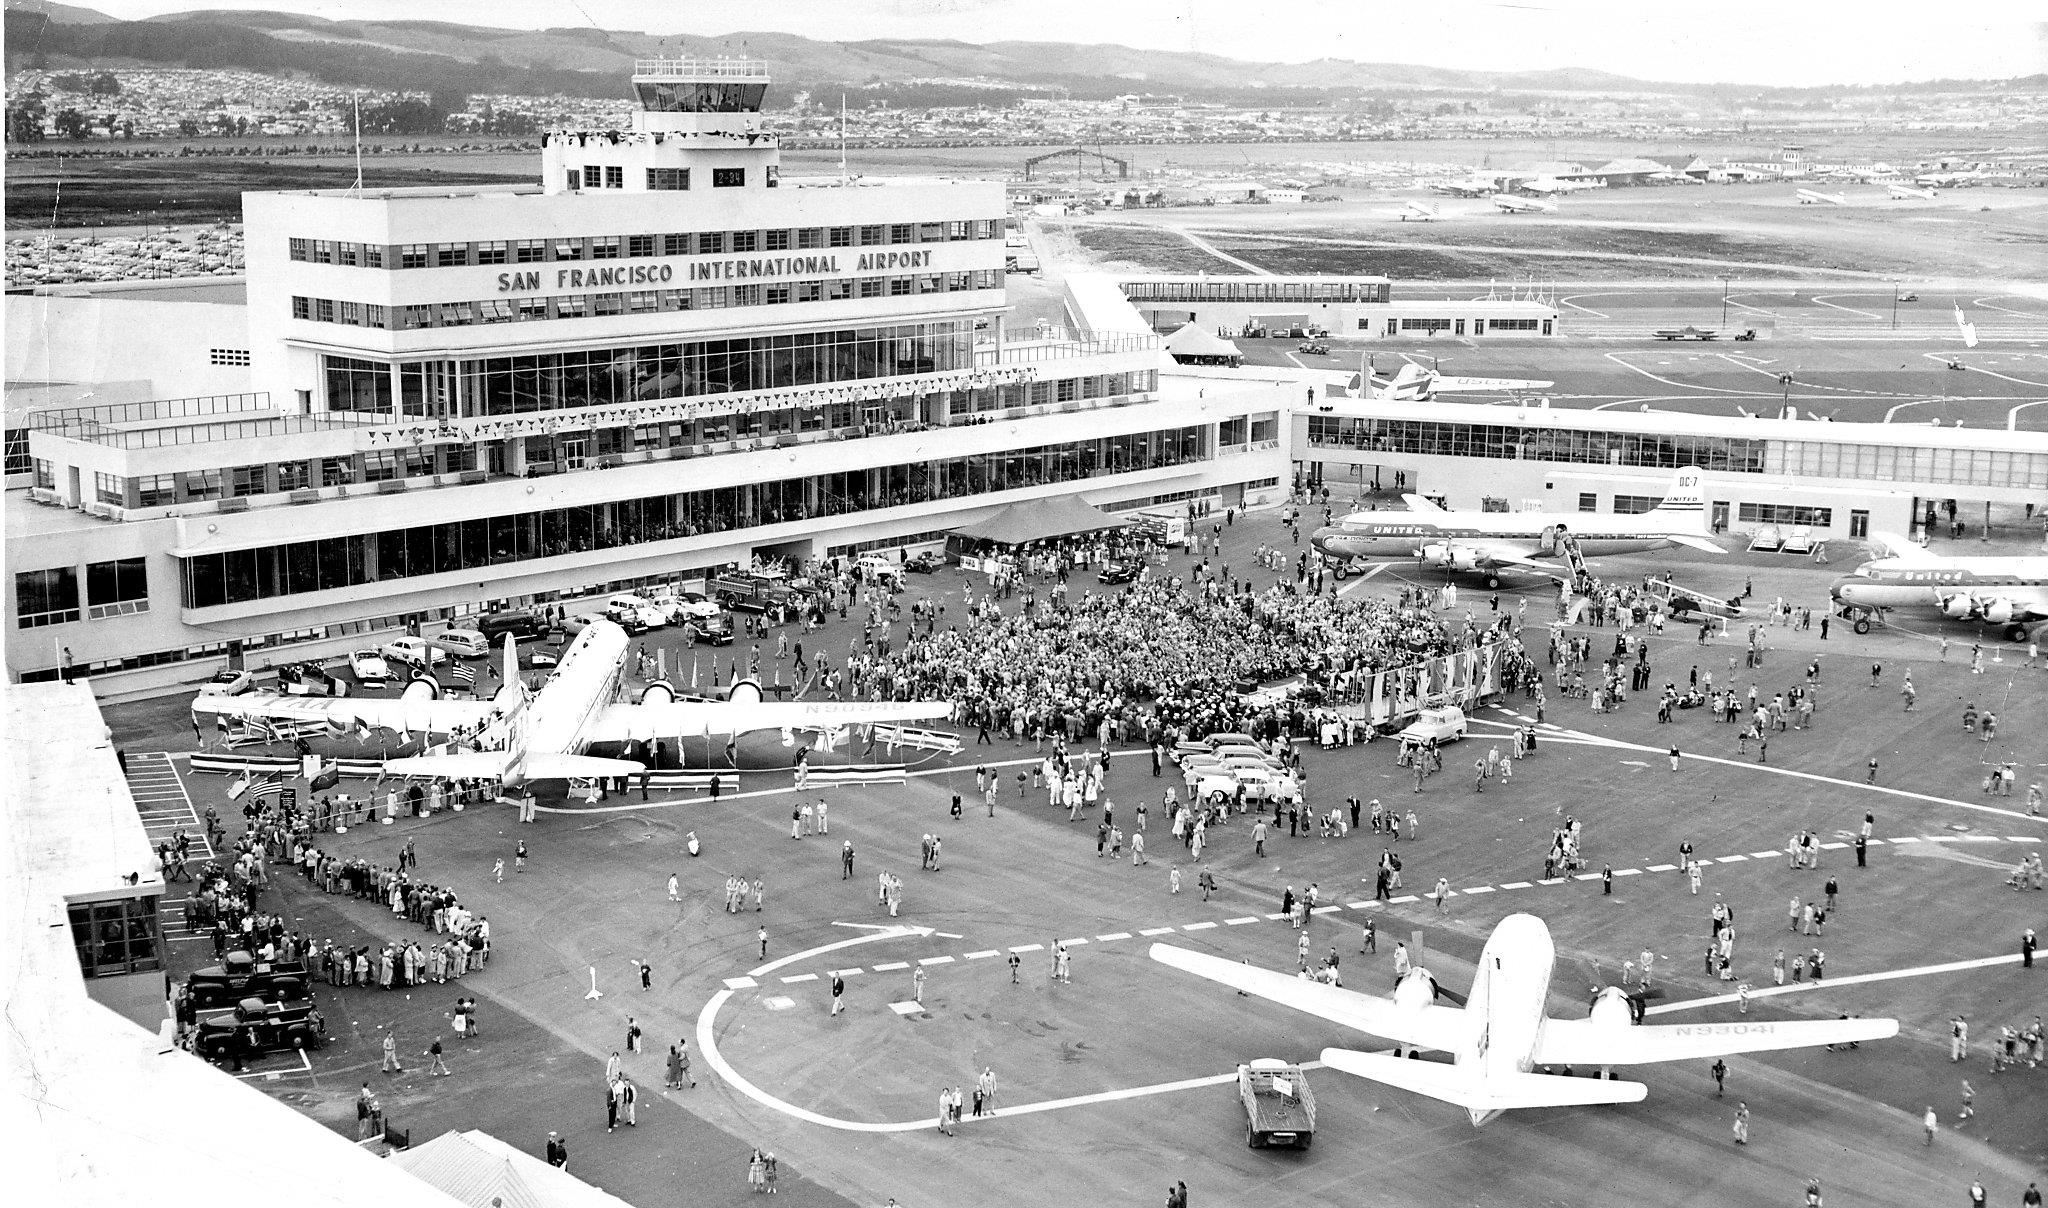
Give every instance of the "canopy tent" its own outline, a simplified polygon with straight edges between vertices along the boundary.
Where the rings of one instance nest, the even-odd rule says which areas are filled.
[[[980,542],[1002,546],[1014,547],[1037,541],[1122,528],[1131,522],[1097,509],[1076,496],[1062,496],[1014,503],[977,522],[952,530],[951,536],[967,543]]]
[[[391,1154],[388,1162],[472,1208],[627,1208],[627,1203],[540,1159],[524,1153],[477,1129],[464,1132],[452,1131],[416,1147]]]
[[[1190,322],[1180,327],[1168,336],[1163,346],[1178,364],[1226,364],[1232,367],[1241,366],[1243,357],[1236,345]]]

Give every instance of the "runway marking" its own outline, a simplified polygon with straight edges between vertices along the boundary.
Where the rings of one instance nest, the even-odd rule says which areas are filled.
[[[1647,872],[1659,872],[1674,871],[1677,866],[1670,864],[1659,864],[1649,866]]]
[[[1000,950],[982,950],[980,951],[967,953],[964,959],[973,960],[990,958],[1000,955]]]
[[[1760,852],[1750,853],[1751,857],[1755,859],[1768,859],[1784,853],[1776,851]],[[1837,847],[1843,846],[1842,844],[1831,845]]]
[[[1973,299],[1971,305],[1977,307],[2008,313],[2031,319],[2043,319],[2048,317],[2037,312],[2026,312],[1993,304],[1986,298],[2027,297],[2027,295],[1991,295],[1984,298]]]
[[[1494,887],[1490,886],[1480,886],[1467,888],[1460,890],[1454,895],[1448,896],[1467,896],[1495,892]]]
[[[1618,877],[1625,876],[1641,875],[1643,870],[1632,868],[1615,870],[1614,875]]]
[[[1784,317],[1775,312],[1735,300],[1740,296],[1731,294],[1724,297],[1729,305],[1773,317]]]
[[[1089,944],[1091,941],[1085,937],[1076,937],[1069,939],[1065,939],[1057,942],[1067,946],[1080,946]],[[1169,931],[1173,929],[1168,928]]]
[[[1781,393],[1774,391],[1760,391],[1700,386],[1679,382],[1660,376],[1630,362],[1617,353],[1604,353],[1603,357],[1618,365],[1666,386],[1684,390],[1702,391],[1712,395],[1739,395],[1747,397],[1779,398]]]
[[[1216,928],[1219,924],[1213,921],[1205,921],[1186,925],[1182,927],[1182,931],[1196,931]]]
[[[793,984],[814,981],[818,980],[818,974],[809,973],[787,976],[780,979],[783,984]]]
[[[1142,930],[1138,933],[1140,936],[1149,937],[1172,933],[1175,929],[1171,927],[1160,927]]]
[[[1860,315],[1875,320],[1882,320],[1884,316],[1856,308],[1838,305],[1834,303],[1826,301],[1826,297],[1854,296],[1859,297],[1867,295],[1851,294],[1837,294],[1835,295],[1812,295],[1809,299],[1819,305]]]
[[[1826,978],[1820,981],[1767,986],[1750,990],[1747,996],[1752,1000],[1786,994],[1990,967],[2006,964],[2018,964],[2023,958],[2017,953],[2007,955],[1901,969]],[[1740,997],[1734,993],[1659,1005],[1646,1009],[1645,1015],[1663,1014],[1700,1007],[1738,1002]]]
[[[1531,887],[1531,883],[1526,881],[1517,881],[1503,884],[1499,888],[1506,889],[1515,889]]]
[[[887,1004],[889,1009],[900,1017],[907,1017],[911,1015],[923,1013],[924,1009],[921,1003],[914,1001],[906,1001],[904,1002],[894,1002]]]
[[[894,971],[909,968],[909,961],[898,961],[874,965],[870,968],[877,972]]]
[[[1577,294],[1559,299],[1559,304],[1594,316],[1601,319],[1611,319],[1611,315],[1574,303],[1571,298],[1607,296],[1628,296],[1620,292],[1608,291],[1609,292]]]
[[[1237,926],[1249,924],[1253,924],[1260,921],[1257,917],[1246,916],[1244,917],[1233,918],[1224,920],[1225,926]]]
[[[1130,932],[1114,932],[1097,935],[1094,939],[1104,942],[1131,938]]]
[[[1012,946],[1008,951],[1019,954],[1043,950],[1043,945],[1039,944],[1027,944],[1029,945]]]
[[[759,983],[752,977],[735,977],[724,979],[724,984],[728,990],[755,988]]]
[[[941,955],[932,957],[920,958],[918,962],[919,966],[928,966],[955,962],[955,957],[948,955]]]

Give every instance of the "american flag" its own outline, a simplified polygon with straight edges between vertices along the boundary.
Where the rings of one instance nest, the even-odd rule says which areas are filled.
[[[453,675],[456,681],[467,686],[474,686],[477,677],[475,670],[466,664],[458,663],[453,667]]]

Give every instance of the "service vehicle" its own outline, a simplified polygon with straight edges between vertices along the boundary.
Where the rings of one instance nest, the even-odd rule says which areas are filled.
[[[381,647],[379,652],[387,664],[403,665],[415,669],[425,669],[448,660],[446,652],[430,644],[423,638],[406,636],[394,639]]]
[[[242,1056],[288,1049],[318,1049],[325,1046],[325,1021],[310,1002],[269,1003],[253,996],[238,1003],[231,1018],[201,1020],[192,1041],[193,1051],[208,1060],[223,1060],[235,1057],[238,1045]]]
[[[933,573],[945,564],[944,557],[932,551],[927,550],[919,553],[904,563],[905,568],[912,573],[925,574]]]
[[[203,1009],[219,1004],[255,999],[273,1002],[296,1001],[307,997],[309,971],[303,963],[278,961],[260,962],[248,950],[232,950],[224,956],[221,964],[199,968],[188,976],[185,987],[187,995],[195,1007]]]
[[[478,630],[457,628],[447,630],[429,639],[436,645],[460,658],[484,657],[490,653],[490,641]]]
[[[356,650],[349,654],[349,668],[352,675],[361,683],[372,686],[380,686],[392,678],[389,664],[380,654],[372,650]]]
[[[1717,338],[1718,331],[1702,329],[1689,325],[1681,328],[1656,330],[1652,332],[1654,338],[1667,341],[1690,340],[1710,341]]]
[[[901,564],[885,556],[877,554],[866,554],[857,559],[852,566],[862,580],[886,582],[894,589],[902,587],[905,571]]]
[[[720,610],[717,604],[699,590],[669,590],[655,596],[652,602],[666,611],[670,624],[680,624],[691,618],[705,618],[719,615]]]
[[[499,644],[508,633],[519,641],[536,640],[546,636],[551,626],[536,613],[521,609],[505,609],[484,614],[474,619],[474,628],[492,645]]]
[[[707,585],[707,594],[724,608],[765,613],[779,605],[795,607],[801,603],[801,594],[783,576],[740,572],[716,576]]]
[[[1238,1090],[1247,1116],[1246,1139],[1249,1148],[1288,1146],[1309,1149],[1315,1129],[1316,1106],[1313,1093],[1302,1067],[1275,1059],[1260,1059],[1238,1066]]]
[[[1446,741],[1461,739],[1467,735],[1468,723],[1462,709],[1452,706],[1425,708],[1416,719],[1398,733],[1400,739],[1411,742]]]
[[[254,690],[254,677],[248,670],[237,668],[224,668],[199,687],[200,695],[237,695]]]

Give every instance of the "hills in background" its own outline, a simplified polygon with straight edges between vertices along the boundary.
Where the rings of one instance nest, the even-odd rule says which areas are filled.
[[[27,67],[177,66],[303,74],[337,85],[444,92],[551,94],[604,98],[621,97],[636,57],[729,55],[765,60],[780,94],[937,83],[991,93],[1062,91],[1077,99],[1137,92],[1272,105],[1308,104],[1373,92],[1476,92],[1685,95],[1709,106],[1755,96],[1755,86],[1663,84],[1578,67],[1526,72],[1488,72],[1402,63],[1360,63],[1330,58],[1295,64],[1245,62],[1213,55],[1055,42],[970,43],[895,39],[833,43],[775,31],[703,37],[575,28],[516,30],[427,21],[337,21],[295,13],[198,10],[131,22],[51,0],[6,0],[6,67],[10,72]]]

